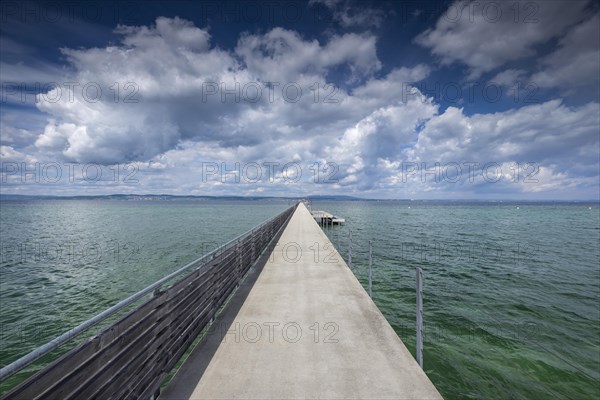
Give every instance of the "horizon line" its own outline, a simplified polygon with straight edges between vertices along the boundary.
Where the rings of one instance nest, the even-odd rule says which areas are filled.
[[[119,197],[124,197],[128,196],[137,197],[164,197],[187,198],[214,198],[214,199],[235,197],[241,199],[277,199],[298,200],[316,198],[334,198],[363,201],[467,201],[490,202],[504,202],[502,201],[521,202],[589,202],[600,203],[600,198],[596,199],[557,199],[553,198],[545,199],[498,198],[447,198],[443,199],[437,198],[375,198],[361,197],[354,195],[339,194],[325,195],[285,196],[277,195],[237,195],[233,194],[225,195],[217,195],[177,194],[168,194],[142,193],[144,194],[130,193],[94,194],[80,194],[66,195],[44,194],[28,194],[0,193],[0,200],[9,200],[4,197],[30,197],[59,199],[80,198]]]

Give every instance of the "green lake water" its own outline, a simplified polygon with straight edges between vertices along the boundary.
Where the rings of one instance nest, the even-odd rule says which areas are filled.
[[[369,239],[373,245],[373,300],[414,355],[415,339],[415,267],[424,271],[424,314],[425,322],[424,369],[445,398],[584,399],[600,396],[600,216],[598,204],[474,203],[386,201],[326,202],[313,202],[313,208],[327,210],[346,219],[347,224],[324,229],[345,260],[348,252],[348,232],[352,229],[353,245],[352,270],[366,288]],[[74,326],[290,206],[286,201],[204,201],[42,200],[36,201],[2,201],[0,217],[2,256],[0,268],[0,365],[5,365]]]

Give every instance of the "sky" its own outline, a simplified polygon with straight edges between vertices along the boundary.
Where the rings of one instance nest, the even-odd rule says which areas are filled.
[[[600,18],[598,1],[367,1],[345,0],[275,1],[211,1],[29,2],[5,0],[0,8],[0,145],[2,194],[52,195],[145,194],[272,196],[343,195],[384,199],[600,200]]]

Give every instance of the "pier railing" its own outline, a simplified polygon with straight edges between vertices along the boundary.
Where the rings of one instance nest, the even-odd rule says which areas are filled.
[[[200,333],[209,324],[249,270],[264,252],[273,246],[274,241],[287,224],[296,207],[287,210],[131,296],[93,318],[83,323],[0,370],[0,380],[4,380],[51,351],[82,333],[106,318],[153,291],[154,296],[95,336],[85,341],[4,395],[1,399],[70,399],[117,398],[148,399],[156,397],[163,380]],[[167,288],[160,291],[161,286],[185,272],[189,273]]]
[[[423,368],[423,353],[424,327],[423,292],[423,272],[421,268],[417,267],[416,270],[416,341],[415,358],[422,370]],[[373,254],[372,241],[368,240],[368,268],[367,272],[368,284],[367,288],[369,296],[373,299],[373,291],[372,287],[373,279]],[[347,264],[350,269],[353,269],[353,265],[352,260],[354,243],[352,237],[352,230],[351,227],[348,231],[348,247]],[[331,227],[334,225],[321,220],[320,226],[324,228]],[[341,249],[338,241],[337,250],[341,253]]]

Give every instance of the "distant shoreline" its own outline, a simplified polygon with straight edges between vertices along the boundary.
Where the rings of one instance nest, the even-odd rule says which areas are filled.
[[[363,198],[343,195],[337,196],[311,196],[303,197],[291,196],[287,197],[279,196],[225,196],[191,195],[145,194],[122,194],[100,195],[75,195],[71,196],[39,195],[0,194],[0,201],[24,201],[47,200],[108,200],[131,201],[158,201],[181,200],[226,201],[286,201],[306,199],[313,201],[345,201],[392,202],[398,202],[440,204],[480,203],[533,204],[600,204],[600,200],[596,199],[564,200],[506,199],[387,199],[379,199]]]

